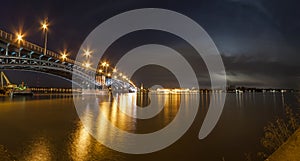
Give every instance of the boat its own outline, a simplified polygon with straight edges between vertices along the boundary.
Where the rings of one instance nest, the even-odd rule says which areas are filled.
[[[10,94],[11,96],[22,95],[32,96],[33,95],[33,91],[32,93],[31,89],[24,85],[24,82],[22,82],[22,84],[16,87],[11,90],[10,89]]]

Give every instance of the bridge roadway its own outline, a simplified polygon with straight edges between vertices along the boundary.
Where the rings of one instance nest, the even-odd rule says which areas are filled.
[[[16,70],[20,70],[41,72],[57,76],[68,80],[83,88],[88,88],[92,84],[99,88],[104,87],[102,83],[97,81],[93,74],[95,71],[99,77],[100,74],[96,69],[84,67],[81,62],[76,62],[69,58],[62,58],[62,55],[48,49],[44,55],[44,48],[38,45],[32,43],[25,40],[17,41],[17,36],[4,31],[0,30],[0,70],[9,69]],[[107,80],[104,86],[109,86],[113,84],[118,89],[128,89],[136,87],[130,80],[122,78],[112,78],[107,75],[104,75]],[[72,81],[72,75],[75,75],[78,80]]]

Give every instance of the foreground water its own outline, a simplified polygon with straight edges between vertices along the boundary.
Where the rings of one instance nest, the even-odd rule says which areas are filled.
[[[192,160],[218,161],[223,160],[236,161],[245,160],[245,153],[250,153],[255,154],[262,150],[260,143],[260,139],[263,135],[263,128],[267,123],[284,114],[284,108],[285,104],[289,104],[293,109],[298,111],[296,101],[298,93],[249,93],[239,94],[231,93],[227,94],[224,110],[218,124],[209,136],[203,140],[198,140],[198,134],[208,107],[211,94],[202,93],[196,95],[200,100],[199,110],[195,120],[187,132],[176,142],[164,150],[148,154],[138,155],[126,154],[109,149],[100,143],[92,136],[87,131],[83,126],[78,116],[74,104],[72,95],[39,95],[32,97],[0,97],[0,148],[7,150],[3,155],[11,155],[7,158],[19,160],[73,160],[77,161],[88,160],[115,160],[122,161],[175,160],[173,161]],[[148,99],[147,97],[133,94],[126,94],[118,97],[121,97],[115,102],[111,96],[98,96],[99,104],[99,108],[112,123],[119,128],[132,133],[149,133],[163,128],[173,120],[178,111],[179,105],[183,98],[187,100],[192,100],[196,94],[182,96],[178,95],[159,95],[158,98],[162,98],[167,100],[164,109],[156,116],[148,120],[140,120],[128,117],[118,109],[120,104],[124,104],[124,100],[130,104],[144,104]],[[94,115],[92,111],[83,117],[87,119],[93,119]],[[100,124],[98,128],[100,134],[105,136],[105,130]],[[121,142],[126,140],[115,137],[115,141]],[[74,99],[82,99],[80,95]],[[189,101],[185,101],[188,107]]]

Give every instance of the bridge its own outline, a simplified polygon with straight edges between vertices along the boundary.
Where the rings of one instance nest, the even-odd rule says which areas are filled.
[[[45,73],[53,75],[70,81],[77,84],[81,88],[88,89],[90,84],[96,85],[94,86],[99,89],[109,88],[113,84],[117,89],[121,89],[127,91],[136,87],[123,73],[111,67],[105,62],[100,65],[98,69],[91,68],[89,64],[86,64],[81,62],[77,62],[67,57],[66,53],[58,53],[44,48],[40,46],[30,42],[23,39],[21,35],[16,35],[0,30],[0,70],[15,70],[32,71]],[[80,79],[80,81],[72,81],[72,75],[75,75],[77,79]],[[96,77],[91,77],[92,73],[96,73]],[[112,74],[114,71],[114,78],[112,78]],[[103,68],[100,67],[103,65]]]

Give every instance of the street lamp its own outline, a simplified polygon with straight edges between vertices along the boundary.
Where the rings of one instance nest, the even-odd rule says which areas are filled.
[[[17,46],[19,49],[18,54],[19,58],[21,56],[21,52],[22,48],[21,47],[21,43],[23,40],[24,34],[21,33],[21,30],[18,34],[17,32],[16,35]]]
[[[106,66],[106,62],[103,62],[101,65],[105,67]]]
[[[64,51],[61,55],[61,59],[64,61],[66,59],[67,59],[68,54]]]
[[[42,21],[41,26],[45,35],[44,42],[44,55],[46,55],[47,49],[47,40],[48,26],[49,26],[48,22],[48,18],[45,18],[43,22]]]
[[[110,64],[106,63],[106,72],[107,74],[107,70],[109,66],[109,65]]]
[[[88,68],[92,65],[88,62],[87,62],[83,65],[87,68]]]
[[[16,36],[17,38],[16,39],[18,42],[19,44],[22,40],[23,42],[23,38],[25,36],[21,33],[17,33]]]
[[[88,59],[91,55],[93,53],[88,49],[86,50],[84,50],[84,57],[85,55]]]
[[[109,63],[105,62],[104,62],[100,65],[103,66],[105,68],[105,72],[107,75],[107,68],[109,67]]]

